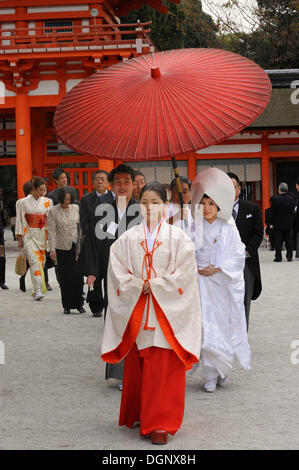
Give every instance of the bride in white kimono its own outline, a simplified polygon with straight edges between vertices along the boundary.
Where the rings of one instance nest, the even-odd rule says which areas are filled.
[[[111,247],[108,274],[108,306],[102,343],[102,360],[111,363],[117,363],[125,357],[122,399],[119,424],[133,427],[135,422],[140,422],[140,435],[151,435],[153,444],[166,444],[168,433],[173,435],[179,428],[183,419],[185,392],[185,371],[198,361],[200,353],[202,325],[199,292],[197,281],[197,267],[193,242],[182,230],[167,223],[163,215],[166,192],[160,183],[149,183],[141,191],[141,209],[145,219],[141,224],[133,227],[123,234]]]
[[[250,370],[250,350],[248,342],[244,304],[244,281],[243,274],[245,259],[245,247],[240,238],[239,233],[231,216],[235,193],[233,185],[229,177],[219,169],[210,168],[198,174],[191,188],[192,205],[194,206],[199,203],[203,205],[203,244],[201,248],[196,250],[202,311],[203,331],[202,351],[201,353],[204,387],[207,392],[214,392],[217,385],[223,385],[227,380],[236,356],[244,370]]]

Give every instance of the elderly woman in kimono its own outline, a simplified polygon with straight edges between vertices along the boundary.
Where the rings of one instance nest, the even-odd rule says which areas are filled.
[[[16,225],[16,235],[18,239],[18,246],[23,249],[30,267],[31,276],[33,287],[33,297],[37,300],[41,300],[47,290],[44,277],[44,268],[46,257],[46,250],[48,250],[48,231],[47,216],[51,203],[49,199],[42,196],[45,192],[46,188],[45,180],[39,176],[32,179],[32,191],[28,196],[20,200],[18,205]]]
[[[250,350],[248,342],[244,305],[244,282],[243,273],[245,258],[245,247],[241,240],[232,216],[232,212],[235,195],[234,187],[229,177],[221,170],[214,168],[210,168],[199,173],[192,185],[191,192],[193,209],[199,202],[203,208],[203,243],[200,249],[195,250],[198,267],[203,327],[203,337],[201,355],[204,387],[207,392],[214,392],[217,385],[222,385],[226,382],[233,365],[236,356],[244,370],[250,369]]]
[[[84,301],[82,296],[83,286],[83,275],[75,270],[75,265],[77,257],[80,240],[79,209],[78,205],[74,203],[74,194],[71,187],[66,187],[59,188],[57,195],[57,199],[59,203],[51,208],[48,214],[49,242],[50,256],[53,262],[57,263],[58,270],[59,274],[62,305],[64,310],[64,314],[70,314],[72,309],[77,309],[79,313],[85,313],[83,306]]]
[[[143,222],[124,233],[111,247],[108,276],[108,307],[102,344],[102,360],[112,363],[117,363],[125,357],[123,388],[119,424],[132,428],[135,423],[140,422],[140,436],[150,435],[153,444],[167,444],[168,434],[174,435],[179,428],[183,419],[185,392],[185,372],[199,359],[201,340],[201,313],[194,245],[188,236],[180,229],[167,223],[163,214],[166,200],[166,192],[160,183],[148,183],[141,192],[141,208],[144,218]]]

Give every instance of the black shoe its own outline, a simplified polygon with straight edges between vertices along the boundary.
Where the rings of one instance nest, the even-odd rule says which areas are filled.
[[[46,287],[47,291],[52,291],[53,290],[51,286],[48,284],[46,284]]]
[[[289,262],[292,262],[292,258],[286,260]]]
[[[275,258],[273,261],[274,262],[280,262],[283,260]]]
[[[25,279],[24,275],[23,277],[22,275],[19,280],[19,287],[22,292],[26,292]]]
[[[92,312],[92,315],[95,317],[102,317],[102,312]]]
[[[5,283],[4,283],[0,285],[1,289],[8,290],[9,289],[6,285]]]
[[[71,313],[70,309],[64,309],[64,312],[62,313],[66,314],[70,314]]]
[[[79,313],[86,313],[86,309],[85,311],[84,307],[81,307],[77,309]]]

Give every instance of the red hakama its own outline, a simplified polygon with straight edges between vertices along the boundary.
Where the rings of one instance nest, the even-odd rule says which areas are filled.
[[[138,350],[135,343],[125,359],[122,397],[120,411],[119,425],[125,425],[131,428],[135,422],[140,421],[140,434],[144,436],[158,429],[163,429],[173,436],[179,428],[183,420],[185,397],[185,364],[181,361],[173,350],[155,347]]]

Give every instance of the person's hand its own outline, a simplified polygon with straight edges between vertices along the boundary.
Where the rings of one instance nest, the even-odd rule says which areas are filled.
[[[18,248],[22,248],[24,247],[23,240],[22,236],[19,236],[18,239]]]
[[[94,283],[96,279],[96,277],[92,275],[89,275],[87,278],[86,283],[89,287],[93,287]]]
[[[148,281],[145,281],[143,288],[143,293],[146,294],[150,294],[151,290],[150,291],[150,286]]]
[[[210,276],[220,271],[220,268],[215,268],[215,266],[214,265],[210,265],[202,269],[198,268],[198,273],[203,276]]]
[[[56,263],[56,251],[50,251],[50,257],[53,262]]]

